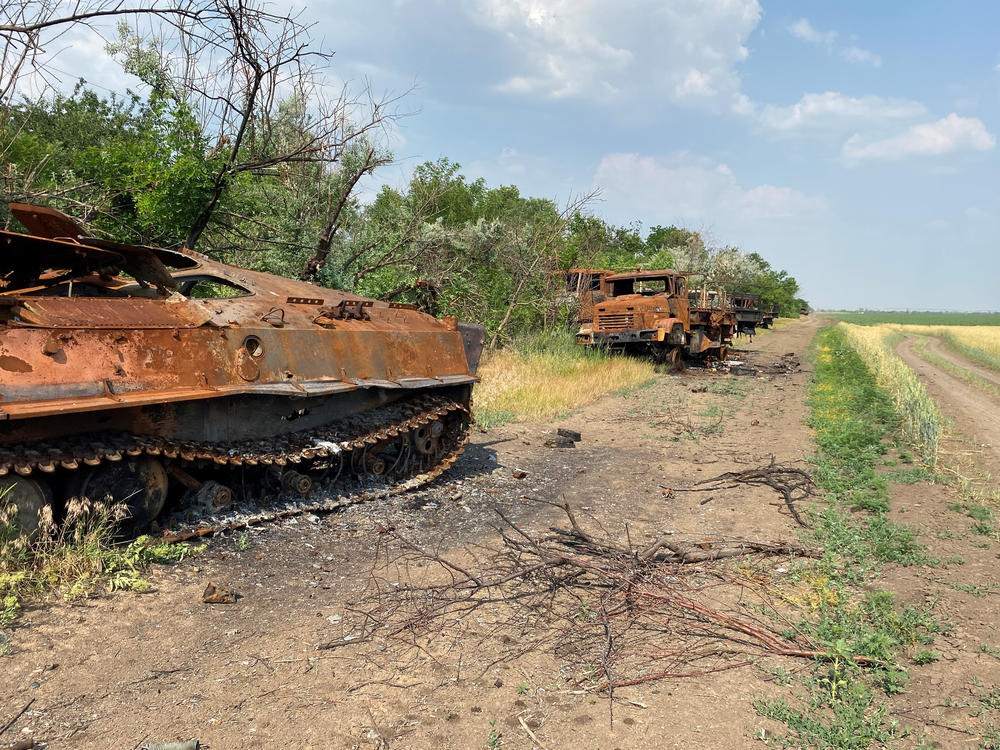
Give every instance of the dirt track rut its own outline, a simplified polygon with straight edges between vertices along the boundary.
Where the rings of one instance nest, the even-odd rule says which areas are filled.
[[[918,375],[924,383],[929,394],[938,404],[944,415],[954,422],[954,429],[972,440],[983,449],[983,459],[987,469],[995,476],[1000,476],[1000,420],[998,416],[1000,400],[973,386],[956,376],[917,355],[913,348],[913,339],[903,339],[896,349],[897,353]],[[943,347],[935,348],[932,340],[930,350],[957,365],[982,375],[980,368],[955,354],[945,351]],[[996,383],[996,374],[987,372]]]

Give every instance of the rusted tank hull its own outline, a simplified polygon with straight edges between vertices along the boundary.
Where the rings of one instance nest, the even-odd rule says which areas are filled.
[[[345,393],[374,388],[406,390],[473,382],[461,335],[456,331],[310,331],[252,327],[211,329],[7,329],[0,341],[0,424],[53,415],[122,409],[129,407],[241,395],[268,395],[292,398]]]
[[[123,496],[139,519],[150,522],[168,498],[182,499],[196,492],[245,500],[268,491],[267,473],[246,474],[247,467],[297,465],[296,477],[281,486],[309,486],[311,470],[327,478],[334,463],[340,477],[348,453],[350,474],[402,479],[448,465],[464,441],[470,418],[472,388],[484,338],[483,327],[428,316],[409,306],[384,303],[296,281],[217,263],[197,254],[123,245],[78,234],[65,238],[75,225],[72,219],[40,207],[11,207],[36,232],[59,231],[59,237],[0,232],[0,261],[11,268],[0,280],[0,477],[11,477],[0,490],[40,506],[64,496],[85,490]],[[240,467],[241,489],[205,490],[205,481],[234,483],[231,468]]]

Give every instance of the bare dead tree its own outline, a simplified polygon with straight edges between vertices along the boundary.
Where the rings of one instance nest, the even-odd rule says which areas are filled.
[[[356,91],[346,85],[331,88],[325,74],[333,53],[316,45],[310,36],[310,25],[299,15],[277,11],[263,0],[154,0],[129,4],[124,0],[76,0],[69,4],[51,0],[15,0],[0,11],[0,99],[6,107],[29,71],[48,81],[51,74],[45,66],[55,38],[83,25],[105,34],[116,17],[122,19],[117,44],[112,45],[131,73],[153,64],[156,80],[143,80],[159,93],[181,102],[197,115],[205,138],[213,145],[207,155],[212,170],[203,202],[186,233],[185,246],[195,248],[207,228],[217,221],[226,191],[242,173],[272,179],[284,165],[318,164],[332,170],[352,144],[361,141],[372,145],[370,157],[338,183],[344,189],[331,194],[317,251],[321,256],[341,224],[344,208],[359,179],[389,159],[384,149],[378,147],[379,133],[401,114],[395,107],[405,94],[375,97],[366,83]],[[253,224],[228,216],[218,222],[221,230],[253,235]],[[287,110],[281,106],[291,98],[302,102],[296,127],[289,127]],[[266,226],[256,233],[258,240],[269,235]],[[10,144],[12,133],[2,139]]]
[[[20,82],[30,73],[44,83],[51,82],[52,76],[45,66],[49,59],[47,53],[56,46],[62,36],[75,27],[94,27],[117,17],[135,19],[142,17],[154,18],[178,29],[207,22],[218,10],[211,5],[195,0],[152,0],[145,2],[125,2],[121,0],[74,0],[68,3],[57,0],[6,0],[0,6],[0,101],[9,105]]]
[[[184,245],[193,249],[212,220],[226,190],[240,174],[266,175],[279,165],[302,163],[337,164],[350,144],[361,139],[371,139],[399,115],[392,108],[400,97],[373,98],[368,87],[354,94],[347,85],[331,93],[324,74],[333,52],[315,46],[310,37],[310,26],[296,16],[271,13],[262,0],[212,0],[216,13],[181,27],[177,35],[160,37],[148,32],[140,36],[158,40],[156,51],[177,95],[196,111],[206,136],[214,141],[215,167],[203,206],[190,226]],[[304,103],[299,128],[283,127],[279,103],[293,96]],[[384,162],[379,149],[373,148],[371,160],[362,167],[342,196],[344,203],[359,178]],[[330,211],[330,235],[338,224],[340,210]]]
[[[445,246],[446,240],[436,232],[428,231],[428,227],[434,226],[440,212],[440,204],[449,189],[448,185],[439,185],[421,194],[419,201],[406,208],[401,221],[395,224],[388,234],[377,234],[359,241],[354,249],[340,262],[339,271],[341,276],[352,278],[352,284],[356,287],[361,280],[383,269],[393,267],[414,267],[425,262]],[[402,293],[401,289],[395,296]]]
[[[390,163],[391,155],[386,151],[380,151],[376,145],[366,142],[360,147],[361,158],[352,160],[341,159],[342,179],[332,184],[326,191],[325,199],[324,223],[320,231],[314,251],[307,260],[300,274],[300,279],[304,281],[313,281],[329,256],[334,239],[343,224],[345,209],[357,185],[361,178],[372,173],[376,168]]]
[[[508,261],[513,264],[519,280],[510,296],[504,315],[494,330],[488,345],[489,351],[495,351],[514,312],[522,302],[522,297],[529,281],[537,277],[541,270],[546,277],[555,267],[555,254],[556,244],[564,234],[569,220],[597,198],[600,189],[595,189],[590,192],[572,198],[558,215],[550,222],[526,227],[517,225],[513,227],[514,235],[509,244],[512,252],[507,253]],[[546,300],[535,299],[535,303],[546,304]],[[521,233],[527,236],[516,236]]]

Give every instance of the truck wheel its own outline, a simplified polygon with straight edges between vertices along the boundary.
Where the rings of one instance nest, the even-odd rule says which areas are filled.
[[[683,349],[683,345],[676,345],[671,348],[667,358],[670,372],[682,372],[685,368],[685,363]]]

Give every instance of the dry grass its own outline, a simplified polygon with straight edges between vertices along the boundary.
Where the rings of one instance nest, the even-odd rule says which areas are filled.
[[[476,420],[486,428],[514,421],[537,421],[551,419],[595,400],[608,393],[642,385],[651,381],[654,376],[653,362],[621,356],[612,356],[560,347],[553,350],[520,351],[506,350],[494,353],[480,369],[481,383],[475,388]]]

